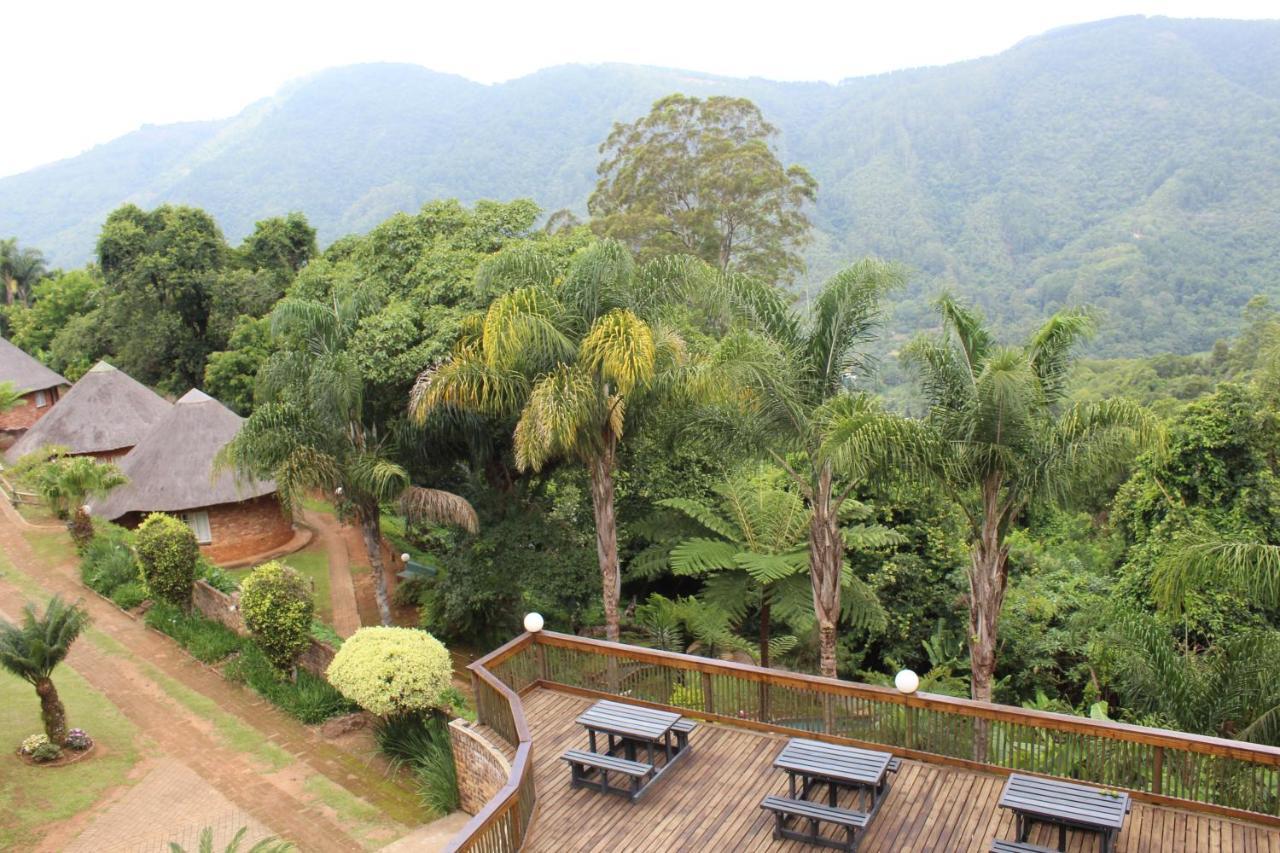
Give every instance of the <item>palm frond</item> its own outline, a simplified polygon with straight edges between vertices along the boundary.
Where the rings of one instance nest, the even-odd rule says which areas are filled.
[[[858,348],[869,341],[882,319],[882,303],[886,294],[905,285],[905,274],[901,267],[869,257],[848,267],[838,273],[824,285],[813,307],[811,328],[804,346],[808,368],[817,386],[829,394],[845,387],[851,373],[862,366]]]
[[[670,565],[674,573],[678,575],[698,576],[733,568],[739,555],[737,546],[733,542],[696,537],[682,540],[670,550]]]
[[[465,498],[448,491],[415,486],[411,486],[402,492],[399,501],[401,510],[405,516],[413,520],[424,520],[439,524],[459,527],[471,533],[477,533],[479,529],[479,521],[475,509]]]
[[[523,470],[538,470],[556,455],[590,454],[602,439],[601,432],[610,413],[590,377],[574,366],[563,365],[545,375],[534,385],[514,433],[514,441],[517,467]]]
[[[1032,336],[1025,347],[1034,371],[1039,378],[1046,399],[1051,402],[1059,400],[1064,394],[1072,363],[1071,352],[1078,344],[1089,339],[1096,331],[1096,320],[1092,312],[1083,308],[1073,308],[1057,312],[1044,323]]]
[[[1166,556],[1158,562],[1153,578],[1153,591],[1160,606],[1176,614],[1180,613],[1189,591],[1218,587],[1236,590],[1255,598],[1260,605],[1267,607],[1280,607],[1280,546],[1253,541],[1223,539],[1202,533],[1174,541],[1166,550]]]
[[[615,309],[597,319],[581,343],[579,350],[579,361],[587,370],[599,373],[605,380],[613,383],[619,393],[625,395],[638,385],[642,385],[652,379],[655,371],[655,345],[652,329],[630,310]]]

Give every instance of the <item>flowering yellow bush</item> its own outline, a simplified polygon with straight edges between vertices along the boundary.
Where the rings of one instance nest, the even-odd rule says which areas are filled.
[[[392,627],[368,627],[360,629],[342,644],[326,673],[329,682],[344,696],[372,713],[384,716],[427,710],[443,706],[446,702],[442,695],[451,683],[452,661],[445,647],[429,633],[416,629]]]

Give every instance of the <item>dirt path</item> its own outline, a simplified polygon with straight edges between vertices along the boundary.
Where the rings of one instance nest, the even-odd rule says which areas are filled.
[[[43,569],[10,514],[14,510],[0,500],[0,548],[28,580],[0,578],[0,614],[11,620],[19,616],[30,582],[70,600],[83,599],[93,619],[91,634],[75,645],[67,661],[166,753],[188,766],[233,803],[304,850],[360,850],[364,845],[349,833],[340,815],[320,803],[307,788],[318,774],[402,826],[392,837],[417,822],[420,813],[415,794],[384,779],[380,770],[359,757],[338,748],[245,690],[227,682],[217,672],[191,659],[174,644],[81,587],[74,564]],[[251,728],[257,752],[232,745],[205,707],[220,711]]]
[[[358,608],[351,568],[351,556],[349,550],[349,538],[344,532],[345,527],[329,514],[307,510],[302,512],[302,518],[314,531],[328,558],[330,593],[334,630],[344,639],[352,635],[362,624]]]

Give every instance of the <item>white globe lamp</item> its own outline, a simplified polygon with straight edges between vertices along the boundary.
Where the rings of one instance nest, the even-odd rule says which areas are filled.
[[[400,560],[404,563],[408,563],[410,560],[410,553],[405,552],[400,555]]]
[[[898,691],[904,694],[909,695],[915,693],[919,687],[919,677],[915,672],[909,669],[904,669],[895,675],[894,684]]]
[[[530,633],[535,633],[541,631],[544,625],[544,618],[536,612],[532,612],[527,614],[524,618],[523,624],[526,631]]]

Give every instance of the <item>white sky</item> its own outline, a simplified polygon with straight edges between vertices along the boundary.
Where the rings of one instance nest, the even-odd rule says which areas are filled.
[[[1021,39],[1057,26],[1126,14],[1243,18],[1280,17],[1278,0],[993,0],[870,3],[847,0],[748,0],[705,2],[698,0],[531,0],[500,2],[227,0],[215,3],[186,0],[16,0],[5,11],[6,40],[0,56],[0,75],[8,119],[0,139],[0,176],[73,155],[146,124],[226,117],[297,77],[332,66],[369,61],[407,61],[484,82],[498,82],[561,63],[627,62],[786,80],[835,80],[914,66],[942,64],[1003,51]]]

